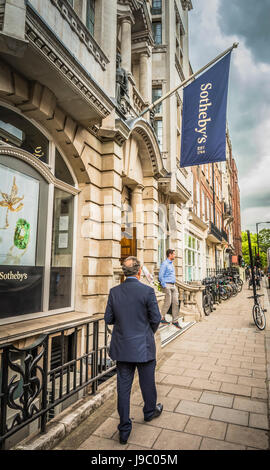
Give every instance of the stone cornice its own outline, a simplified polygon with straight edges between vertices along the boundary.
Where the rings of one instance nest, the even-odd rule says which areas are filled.
[[[45,180],[49,183],[53,184],[60,189],[71,193],[74,195],[78,194],[80,191],[74,187],[69,185],[62,181],[57,179],[52,173],[49,166],[44,163],[40,161],[35,157],[28,153],[28,152],[9,145],[3,145],[2,146],[0,142],[0,155],[11,156],[19,159],[27,163],[40,173]]]
[[[186,80],[185,79],[184,73],[183,72],[182,67],[180,63],[179,58],[178,59],[177,54],[175,54],[175,66],[181,80],[182,81]]]
[[[139,118],[132,119],[126,122],[131,132],[138,135],[144,144],[151,162],[153,176],[157,179],[167,173],[164,167],[161,154],[156,135],[152,127],[149,122],[142,118],[138,117]]]
[[[189,208],[189,213],[190,219],[189,219],[191,223],[204,231],[208,229],[208,224],[206,223],[199,217],[193,212],[191,208]]]
[[[48,60],[62,76],[69,86],[71,86],[82,99],[86,100],[93,109],[103,118],[109,115],[113,109],[114,105],[104,92],[99,87],[80,64],[75,62],[74,58],[60,41],[55,37],[42,20],[35,12],[32,8],[27,8],[26,29],[26,37],[32,47],[36,49],[44,59]]]
[[[149,46],[153,46],[154,44],[152,34],[149,30],[145,30],[136,33],[132,33],[132,44],[136,44],[142,42],[146,43]]]
[[[162,44],[164,45],[155,45],[152,50],[153,55],[155,53],[166,53],[168,48],[167,44]]]
[[[145,29],[147,30],[151,44],[154,45],[154,42],[152,30],[152,21],[149,15],[149,11],[144,1],[143,3],[142,10],[143,20],[145,25]]]
[[[85,45],[88,50],[93,56],[98,63],[99,63],[103,70],[105,70],[109,60],[84,24],[80,19],[72,7],[67,0],[50,0],[53,6],[55,6],[59,10],[61,14],[69,24],[72,30],[76,33],[79,38]]]
[[[140,2],[137,0],[117,0],[118,5],[129,6],[132,11],[134,11],[138,10],[141,6]]]
[[[180,24],[181,33],[184,34],[185,34],[185,30],[180,14],[176,1],[174,1],[175,10],[176,16],[177,19]]]

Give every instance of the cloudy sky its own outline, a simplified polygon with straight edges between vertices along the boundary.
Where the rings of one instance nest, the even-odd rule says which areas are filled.
[[[234,157],[238,166],[241,203],[242,230],[256,231],[256,222],[270,221],[270,0],[192,0],[193,8],[189,16],[190,42],[190,59],[194,72],[200,68],[235,42],[239,42],[238,48],[233,50],[231,63],[228,108],[228,122]],[[270,224],[259,226],[259,229],[270,228]]]

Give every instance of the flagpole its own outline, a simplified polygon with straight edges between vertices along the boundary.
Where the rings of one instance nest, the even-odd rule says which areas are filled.
[[[177,90],[185,85],[194,78],[205,70],[216,62],[235,48],[237,48],[239,43],[234,43],[233,45],[222,53],[220,54],[206,65],[193,74],[173,89],[165,94],[165,95],[157,100],[145,109],[139,116],[140,117],[141,117],[145,114],[150,111],[156,106],[164,100],[176,92]]]

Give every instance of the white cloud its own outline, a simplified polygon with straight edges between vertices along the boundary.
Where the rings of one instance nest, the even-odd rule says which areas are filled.
[[[261,222],[270,221],[270,208],[254,207],[250,208],[247,208],[241,212],[241,217],[242,231],[250,230],[251,232],[256,233],[256,223]],[[270,224],[266,224],[266,225],[261,224],[258,226],[258,230],[260,230],[264,228],[270,228]]]
[[[252,196],[257,196],[266,194],[270,195],[270,155],[264,155],[261,161],[256,163],[257,164],[250,173],[246,175],[242,178],[241,185],[241,196],[244,197],[254,195]],[[270,199],[269,202],[270,205]]]

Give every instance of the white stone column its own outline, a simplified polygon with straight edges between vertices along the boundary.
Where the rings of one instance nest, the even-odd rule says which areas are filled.
[[[126,17],[122,20],[121,31],[121,50],[122,66],[127,72],[131,72],[131,31],[132,23],[131,18]]]
[[[104,84],[104,88],[110,97],[114,97],[115,95],[116,62],[116,49],[117,27],[117,0],[100,0],[96,2],[95,13],[95,23],[94,32],[95,38],[109,59],[109,63],[107,64]]]
[[[149,73],[149,54],[146,52],[142,52],[140,55],[140,67],[139,80],[139,84],[140,92],[143,98],[146,102],[150,102],[151,99],[149,95],[149,82],[150,78]]]

